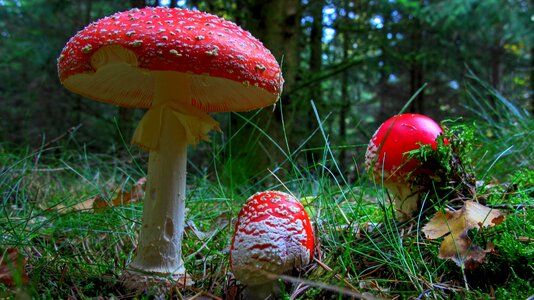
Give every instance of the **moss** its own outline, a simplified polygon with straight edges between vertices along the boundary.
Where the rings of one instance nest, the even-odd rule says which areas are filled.
[[[531,192],[534,173],[528,170],[520,170],[510,176],[509,186],[514,186],[515,192],[507,194],[502,192],[504,186],[497,186],[485,190],[491,203],[500,204],[520,203],[521,205],[508,206],[506,211],[507,217],[504,223],[499,226],[480,233],[473,236],[473,241],[478,244],[491,243],[495,249],[487,257],[487,262],[474,270],[466,271],[467,280],[477,298],[486,297],[493,294],[496,299],[526,299],[534,294],[534,244],[532,240],[534,233],[534,211],[523,206],[532,202]],[[460,271],[456,269],[456,275],[460,278]]]

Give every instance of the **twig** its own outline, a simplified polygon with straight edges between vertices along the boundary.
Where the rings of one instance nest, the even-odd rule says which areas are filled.
[[[349,287],[353,290],[358,292],[359,294],[359,290],[351,284],[339,274],[335,274],[334,277],[337,279],[342,281],[345,285]],[[319,264],[322,268],[329,272],[333,272],[333,270],[328,266],[321,261],[314,257],[314,261]]]
[[[284,281],[294,283],[303,283],[307,285],[320,288],[325,290],[329,290],[340,294],[361,299],[370,300],[379,299],[372,295],[367,295],[344,288],[336,286],[329,285],[322,282],[318,282],[304,279],[300,278],[295,278],[290,276],[284,275],[275,276]]]
[[[431,287],[423,291],[416,299],[418,300],[423,299],[424,296],[432,291],[436,289],[443,290],[447,290],[455,292],[458,292],[458,289],[452,288],[451,286],[451,288],[436,284],[432,284]]]
[[[294,300],[298,298],[299,296],[310,288],[310,286],[303,283],[299,283],[292,294],[290,296],[290,300]]]
[[[486,204],[485,206],[490,208],[497,209],[502,209],[517,210],[527,208],[525,209],[533,208],[534,206],[534,204],[514,204],[516,205],[508,204],[492,205]]]
[[[297,198],[298,199],[285,184],[274,172],[269,169],[267,169],[271,174],[272,176],[276,178],[276,179],[286,190],[289,194],[295,198]]]
[[[218,297],[207,291],[204,291],[200,289],[192,287],[189,287],[187,288],[194,291],[198,293],[197,294],[190,298],[187,298],[191,300],[194,299],[204,299],[207,297],[211,299],[218,300],[223,300],[223,298]]]
[[[30,171],[35,172],[59,172],[64,171],[69,169],[64,167],[60,167],[58,168],[44,168],[30,169]],[[13,171],[22,171],[22,169],[17,169]]]
[[[33,149],[33,152],[37,152],[41,150],[62,139],[66,136],[70,135],[74,132],[78,130],[82,125],[81,123],[77,125],[70,127],[67,131],[55,138],[45,144],[42,145],[37,148]]]

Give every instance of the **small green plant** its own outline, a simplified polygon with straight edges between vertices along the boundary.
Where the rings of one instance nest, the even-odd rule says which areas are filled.
[[[450,120],[443,122],[444,133],[437,138],[437,145],[435,149],[430,145],[421,145],[421,147],[408,153],[408,159],[416,159],[419,163],[418,168],[408,174],[408,180],[414,189],[423,194],[428,194],[427,201],[424,206],[425,210],[433,205],[447,201],[449,204],[454,201],[474,199],[476,191],[476,181],[471,154],[474,148],[478,143],[475,137],[475,126],[466,124],[458,123],[458,120]],[[453,125],[444,126],[445,122]]]

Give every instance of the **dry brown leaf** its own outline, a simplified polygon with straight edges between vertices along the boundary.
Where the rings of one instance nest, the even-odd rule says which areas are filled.
[[[99,195],[91,198],[72,206],[67,206],[60,204],[47,209],[48,210],[56,211],[62,213],[77,211],[87,211],[102,212],[111,207],[137,202],[143,199],[144,195],[144,187],[146,182],[146,178],[142,176],[132,187],[130,191],[124,191],[120,187],[116,189],[114,199],[110,201]]]
[[[424,226],[423,231],[428,239],[436,239],[445,236],[441,244],[439,254],[439,259],[451,259],[459,266],[464,266],[468,269],[473,269],[484,262],[487,253],[493,251],[493,246],[489,245],[485,249],[473,244],[468,236],[468,231],[472,229],[479,229],[483,227],[490,227],[495,226],[503,222],[506,217],[499,210],[489,208],[473,201],[466,201],[461,209],[454,211],[447,209],[443,212],[439,212]]]
[[[72,206],[66,206],[62,204],[58,204],[52,207],[45,209],[48,211],[55,211],[61,213],[65,213],[73,211],[88,211],[92,209],[93,207],[93,203],[97,197],[93,197],[86,200],[82,202],[76,204]]]
[[[18,284],[27,284],[29,280],[28,276],[24,268],[27,262],[27,258],[20,254],[16,248],[8,248],[7,250],[0,259],[0,283],[4,284],[8,286],[12,287]]]
[[[480,227],[478,228],[487,227],[492,227],[500,224],[504,221],[505,217],[503,213],[497,209],[492,209],[473,201],[465,201],[464,207],[466,211],[470,218],[466,218],[467,221],[471,221],[473,223],[469,224],[471,228]]]
[[[95,212],[101,212],[112,207],[125,204],[138,202],[143,199],[144,195],[144,186],[146,182],[146,178],[142,176],[132,187],[130,192],[119,189],[115,192],[116,196],[112,201],[107,201],[99,196],[93,198],[92,208],[93,208]]]
[[[92,209],[93,208],[93,204],[96,198],[98,198],[98,195],[97,197],[91,198],[77,204],[67,208],[71,211],[88,211]]]

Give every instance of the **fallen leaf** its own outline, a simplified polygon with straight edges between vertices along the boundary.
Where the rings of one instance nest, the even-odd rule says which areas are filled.
[[[112,201],[108,201],[99,196],[93,198],[92,208],[93,208],[95,212],[101,212],[112,207],[125,204],[137,202],[143,199],[144,195],[144,186],[146,182],[146,178],[142,176],[132,187],[130,192],[120,189],[115,192],[116,196]]]
[[[499,210],[490,208],[473,201],[466,201],[461,209],[454,211],[446,208],[444,212],[439,212],[424,226],[423,231],[428,239],[436,239],[445,236],[441,244],[438,257],[441,259],[451,259],[459,266],[463,266],[468,269],[473,269],[485,262],[486,254],[493,250],[493,246],[487,245],[485,249],[473,244],[468,236],[468,231],[472,229],[479,229],[485,227],[492,227],[504,222],[505,216]]]
[[[110,201],[106,200],[104,196],[99,195],[88,199],[72,206],[66,206],[62,204],[59,204],[47,209],[49,211],[56,211],[62,213],[77,211],[88,211],[101,212],[115,206],[137,202],[143,199],[144,195],[144,187],[146,182],[146,178],[142,176],[132,187],[130,191],[125,191],[120,187],[116,189],[114,193],[115,197]]]
[[[27,258],[20,254],[16,248],[8,248],[5,252],[0,259],[0,283],[4,284],[11,287],[21,284],[27,284],[29,280],[28,276],[24,268],[27,262]]]
[[[492,209],[473,201],[465,201],[464,207],[469,217],[465,220],[473,222],[468,225],[473,227],[470,228],[480,227],[478,228],[487,227],[492,227],[500,224],[504,221],[505,217],[503,213],[497,209]]]
[[[52,207],[46,209],[44,210],[51,211],[55,211],[61,213],[65,213],[73,211],[88,211],[92,209],[96,197],[94,197],[88,199],[84,201],[71,206],[66,206],[62,204],[58,204]]]
[[[91,198],[68,208],[71,211],[88,211],[92,209],[93,207],[93,205],[94,199],[98,197],[92,198]]]

